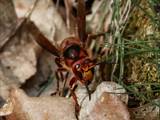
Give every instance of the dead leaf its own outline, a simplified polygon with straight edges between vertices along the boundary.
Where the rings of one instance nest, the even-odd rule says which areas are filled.
[[[125,93],[125,89],[121,86],[113,82],[102,82],[97,88],[95,92],[91,95],[91,100],[88,99],[88,97],[86,97],[87,91],[86,94],[83,94],[79,91],[77,94],[79,102],[81,106],[80,117],[79,115],[80,120],[129,120],[130,118],[130,116],[126,106],[122,100],[126,102],[126,104],[128,100],[128,96],[127,94],[123,94]],[[82,92],[84,93],[84,89]]]
[[[10,36],[15,29],[16,27],[17,19],[16,14],[14,10],[14,7],[11,1],[9,0],[1,0],[0,5],[0,39],[1,37],[0,42],[0,50],[2,46],[8,41]]]
[[[112,9],[113,0],[110,0],[106,2],[106,0],[97,1],[95,0],[93,4],[92,10],[92,14],[88,16],[87,17],[87,21],[90,21],[89,28],[90,26],[92,31],[93,29],[92,33],[102,32],[106,31],[107,32],[109,28],[109,26],[111,23],[111,21],[113,13]],[[101,8],[103,7],[103,9],[99,9]],[[104,7],[105,4],[105,9]],[[103,23],[104,22],[106,23]]]
[[[55,44],[55,40],[56,41],[59,43],[61,43],[63,39],[69,36],[69,34],[66,27],[64,22],[61,17],[57,11],[56,7],[55,6],[51,0],[39,0],[35,6],[35,7],[32,13],[30,18],[37,26],[40,30],[41,31],[43,32],[45,36]],[[23,17],[27,17],[26,14],[29,13],[33,6],[36,0],[31,1],[25,0],[16,0],[12,1],[14,2],[16,12],[19,18]]]
[[[130,120],[129,114],[126,106],[118,97],[106,92],[104,92],[101,96],[96,102],[94,107],[90,113],[89,117],[90,119],[91,120]]]
[[[131,115],[131,119],[134,120],[159,120],[160,118],[159,114],[160,110],[159,106],[158,106],[160,102],[160,99],[155,99],[157,100],[153,100],[152,103],[149,103],[145,105],[141,106],[137,108],[130,108],[129,110]]]
[[[74,112],[75,109],[72,100],[62,97],[28,97],[22,90],[15,88],[11,90],[11,94],[10,97],[14,107],[13,113],[11,115],[7,116],[7,120],[76,120],[76,118]]]
[[[1,107],[0,108],[0,116],[5,116],[11,114],[13,111],[13,105],[10,99],[8,99],[5,104]]]
[[[29,34],[28,30],[27,29],[27,25],[23,25],[18,31],[12,39],[7,43],[3,49],[3,52],[1,52],[0,57],[0,75],[1,73],[0,80],[0,91],[1,89],[0,95],[4,98],[6,98],[8,94],[8,89],[12,86],[19,86],[25,82],[28,79],[35,74],[36,70],[36,63],[37,65],[36,56],[37,47],[36,45]]]

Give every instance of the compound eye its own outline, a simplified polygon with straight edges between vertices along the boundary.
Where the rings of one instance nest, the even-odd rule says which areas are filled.
[[[75,66],[78,71],[80,68],[80,64],[76,64],[76,66]]]
[[[90,62],[87,58],[84,62],[86,64],[88,64]]]
[[[72,45],[71,47],[67,48],[68,49],[64,51],[64,57],[74,60],[77,60],[79,57],[80,50],[80,46],[76,45]]]

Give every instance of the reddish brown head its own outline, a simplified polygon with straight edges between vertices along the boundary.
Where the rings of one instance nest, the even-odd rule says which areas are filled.
[[[91,81],[93,79],[94,73],[94,67],[95,65],[93,61],[88,58],[83,58],[77,61],[72,65],[72,69],[76,76],[81,82],[82,83],[88,85]]]

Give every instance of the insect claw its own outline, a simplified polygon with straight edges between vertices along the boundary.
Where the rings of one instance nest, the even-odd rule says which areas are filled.
[[[77,105],[76,103],[75,108],[75,113],[77,120],[78,120],[79,113],[81,108],[78,103]]]
[[[88,85],[85,85],[88,93],[89,98],[89,102],[91,99],[91,91],[89,89]]]

